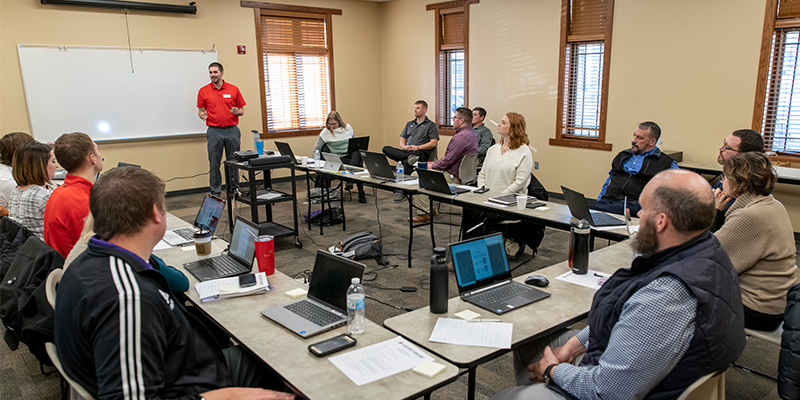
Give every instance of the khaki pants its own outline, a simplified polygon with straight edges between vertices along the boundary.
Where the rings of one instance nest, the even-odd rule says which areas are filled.
[[[430,198],[426,195],[418,195],[413,195],[413,203],[417,210],[417,215],[422,215],[430,213]],[[452,177],[448,172],[443,171],[448,184],[461,184],[460,180],[456,177]],[[416,170],[411,176],[416,176]]]

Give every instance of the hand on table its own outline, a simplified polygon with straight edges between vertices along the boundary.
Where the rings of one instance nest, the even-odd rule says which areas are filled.
[[[208,400],[237,400],[241,399],[246,400],[291,400],[295,399],[295,395],[291,393],[278,392],[259,388],[249,388],[231,387],[207,392],[202,394],[202,397]]]

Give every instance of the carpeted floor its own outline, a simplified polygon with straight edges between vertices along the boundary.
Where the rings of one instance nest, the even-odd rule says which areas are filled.
[[[377,191],[376,198],[368,187],[368,204],[359,204],[354,193],[351,203],[348,192],[344,193],[347,218],[347,231],[342,231],[341,225],[325,228],[324,235],[320,236],[318,226],[301,225],[300,236],[304,246],[300,249],[295,248],[292,238],[285,238],[276,240],[276,266],[282,273],[301,279],[305,271],[312,270],[316,249],[325,249],[350,235],[362,231],[370,231],[383,238],[384,253],[389,255],[390,267],[381,267],[373,260],[366,261],[367,271],[365,286],[367,295],[381,301],[367,300],[367,317],[377,323],[415,308],[427,306],[429,295],[427,283],[429,260],[432,253],[429,227],[415,230],[411,269],[407,267],[406,254],[408,241],[407,202],[395,203],[391,192]],[[24,347],[12,353],[7,346],[0,344],[0,400],[25,398],[48,399],[60,398],[58,373],[42,377],[35,359]],[[520,258],[510,262],[515,277],[566,260],[569,236],[567,232],[548,229],[538,253],[534,258],[528,248]],[[726,395],[728,399],[778,399],[775,382],[730,367],[726,373]],[[495,393],[514,384],[510,353],[479,366],[477,372],[477,399],[486,399]],[[750,338],[739,363],[773,374],[777,373],[778,346]],[[460,208],[442,205],[436,218],[435,233],[436,243],[441,246],[458,239],[458,225],[460,221]],[[203,194],[168,197],[167,210],[192,223]],[[432,399],[466,399],[467,387],[467,375],[462,375],[458,381],[434,392]],[[292,211],[291,202],[277,204],[274,209],[275,221],[290,226]],[[305,201],[305,182],[298,182],[300,218],[307,212]],[[217,231],[218,236],[229,240],[227,210]],[[238,203],[233,206],[235,212],[249,218],[249,207]],[[396,290],[403,286],[415,286],[418,290],[412,293]],[[457,295],[453,276],[451,275],[450,297]],[[277,189],[290,191],[290,183],[275,184]],[[608,245],[606,241],[596,240],[596,249]],[[261,207],[261,217],[263,221],[264,211]]]

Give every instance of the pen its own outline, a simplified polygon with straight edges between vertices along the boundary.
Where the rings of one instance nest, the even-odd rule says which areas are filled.
[[[467,320],[467,322],[502,322],[502,320],[498,319],[470,319],[472,320]]]
[[[595,276],[603,278],[604,276],[597,273],[594,273],[594,277]]]

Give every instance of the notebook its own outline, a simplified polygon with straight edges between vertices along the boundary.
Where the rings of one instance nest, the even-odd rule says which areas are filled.
[[[330,172],[337,172],[341,170],[352,171],[359,171],[363,168],[352,166],[345,165],[338,155],[330,153],[324,153],[323,151],[322,155],[325,161],[322,167],[323,170]]]
[[[166,231],[163,240],[173,246],[178,246],[194,242],[193,236],[198,230],[207,231],[213,236],[227,201],[211,194],[206,194],[202,202],[192,226]]]
[[[513,194],[508,194],[489,198],[488,201],[507,206],[516,205],[516,198],[519,194],[511,193]],[[528,196],[526,201],[526,205],[533,203],[537,201],[536,197],[532,196]]]
[[[228,253],[219,256],[186,263],[183,265],[187,270],[199,280],[203,281],[246,274],[251,272],[255,251],[255,245],[254,240],[259,234],[259,226],[256,224],[237,215],[231,240]]]
[[[358,137],[350,138],[348,143],[348,147],[347,154],[350,155],[357,151],[367,151],[369,146],[369,141],[370,137],[369,136],[365,137]]]
[[[457,284],[461,299],[497,314],[502,314],[550,296],[550,294],[527,285],[512,281],[505,250],[505,245],[501,233],[467,240],[450,245],[450,250],[455,270]]]
[[[590,210],[582,193],[570,189],[563,186],[561,187],[571,213],[574,218],[586,220],[592,226],[598,227],[603,226],[620,226],[627,224],[623,221],[611,216],[604,212]]]
[[[396,178],[395,170],[389,163],[384,154],[380,153],[365,151],[361,151],[360,153],[365,166],[369,172],[371,178],[394,182]],[[415,178],[405,174],[404,179],[410,180]]]
[[[450,194],[452,195],[469,192],[469,189],[459,188],[449,184],[446,179],[443,172],[434,170],[419,169],[418,167],[417,172],[420,183],[424,189],[445,194]]]
[[[330,253],[322,250],[318,250],[306,298],[270,308],[262,311],[262,315],[300,336],[307,338],[343,325],[347,323],[346,293],[353,277],[358,277],[363,281],[365,265]]]
[[[283,156],[289,156],[292,161],[293,161],[295,165],[300,165],[301,163],[293,153],[288,143],[275,141],[274,143],[278,149],[279,153]]]

